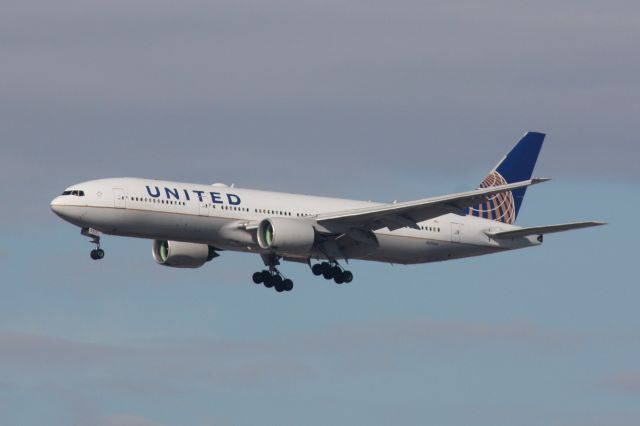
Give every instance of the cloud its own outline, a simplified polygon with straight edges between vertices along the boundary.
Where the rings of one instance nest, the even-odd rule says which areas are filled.
[[[12,373],[21,372],[36,382],[43,376],[55,382],[59,373],[65,377],[71,369],[81,383],[97,382],[122,392],[177,392],[195,386],[218,388],[314,380],[322,376],[324,371],[338,369],[343,361],[358,357],[363,352],[368,353],[368,362],[360,365],[360,369],[376,368],[376,363],[387,363],[389,354],[411,348],[437,349],[442,352],[457,349],[460,345],[484,347],[488,344],[514,346],[524,345],[549,350],[579,343],[577,336],[566,333],[550,332],[523,325],[468,323],[418,319],[409,321],[387,321],[352,323],[339,327],[282,336],[267,340],[259,339],[248,341],[211,338],[143,338],[132,341],[100,344],[71,339],[5,331],[0,334],[0,365],[12,367]]]
[[[314,340],[344,342],[370,343],[375,342],[385,342],[397,340],[406,341],[435,341],[444,342],[453,340],[470,344],[486,341],[513,343],[548,344],[577,342],[579,337],[566,333],[544,331],[525,324],[489,324],[457,321],[439,321],[428,319],[417,319],[413,320],[369,322],[360,324],[353,324],[343,327],[330,330],[313,337]]]
[[[419,360],[420,365],[451,356],[457,357],[470,352],[459,347],[480,352],[524,348],[529,352],[535,350],[544,353],[563,350],[566,346],[581,343],[573,334],[541,329],[528,325],[435,320],[427,318],[418,318],[411,320],[400,320],[349,322],[339,326],[277,335],[268,338],[232,339],[213,337],[173,337],[149,338],[145,336],[107,343],[96,343],[86,340],[8,331],[0,332],[0,371],[4,395],[57,395],[55,403],[63,406],[67,416],[79,419],[78,424],[115,425],[154,425],[153,420],[128,413],[103,416],[104,412],[114,412],[108,401],[119,400],[154,403],[194,395],[214,395],[218,392],[228,393],[269,391],[275,388],[287,390],[320,386],[337,377],[347,382],[374,375],[405,374],[407,365]],[[157,416],[162,411],[152,411]]]
[[[48,365],[71,364],[88,361],[97,361],[114,357],[123,353],[124,349],[120,347],[99,343],[94,343],[27,333],[22,332],[0,331],[0,362],[4,364],[9,363],[29,364],[35,366]]]
[[[0,107],[0,168],[5,178],[26,183],[6,189],[19,197],[95,177],[134,175],[194,180],[229,179],[268,188],[303,190],[323,176],[319,190],[330,195],[338,186],[377,185],[392,176],[406,180],[406,175],[449,174],[452,163],[474,175],[490,168],[522,132],[529,129],[550,131],[550,152],[543,159],[548,174],[635,179],[635,120],[640,89],[636,78],[640,60],[633,53],[638,33],[639,5],[615,1],[607,8],[575,2],[537,2],[535,6],[493,0],[480,7],[474,2],[412,2],[363,4],[359,1],[295,2],[222,1],[187,0],[179,5],[145,0],[92,3],[67,0],[32,8],[23,2],[9,2],[0,18],[3,58],[0,93],[4,101]],[[86,161],[97,155],[101,161]]]

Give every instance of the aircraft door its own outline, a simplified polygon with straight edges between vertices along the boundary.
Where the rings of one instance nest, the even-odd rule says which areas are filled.
[[[114,203],[114,207],[117,208],[126,208],[126,199],[124,189],[118,188],[113,188]]]
[[[453,223],[452,221],[451,226],[451,241],[454,242],[461,242],[462,236],[462,225],[458,223]]]

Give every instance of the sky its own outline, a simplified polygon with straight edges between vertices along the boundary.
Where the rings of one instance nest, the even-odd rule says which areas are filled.
[[[17,425],[176,426],[280,424],[479,425],[637,425],[640,421],[640,292],[636,269],[636,212],[640,209],[637,128],[640,111],[640,4],[635,1],[412,1],[170,1],[3,0],[0,16],[0,180],[0,292],[0,422]],[[251,273],[262,268],[259,257],[227,252],[199,270],[173,270],[153,263],[150,240],[104,237],[105,260],[91,262],[89,240],[50,212],[49,201],[72,183],[101,177],[132,176],[205,183],[221,182],[254,188],[382,201],[407,200],[472,189],[526,130],[548,133],[535,174],[554,179],[529,190],[517,221],[523,227],[587,219],[610,222],[604,227],[548,236],[543,247],[457,261],[406,267],[353,261],[354,283],[339,287],[313,276],[304,265],[286,264],[281,269],[297,283],[293,292],[282,294],[251,284]]]

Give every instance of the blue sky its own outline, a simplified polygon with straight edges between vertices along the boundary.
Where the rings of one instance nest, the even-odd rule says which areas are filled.
[[[640,322],[637,309],[635,212],[639,211],[637,127],[640,61],[635,53],[640,11],[635,2],[441,2],[362,3],[354,0],[335,2],[180,2],[116,1],[105,3],[64,0],[60,2],[8,2],[0,18],[2,69],[0,73],[0,195],[7,201],[0,210],[0,419],[3,424],[128,426],[161,425],[345,424],[532,425],[636,425],[640,420]],[[282,269],[297,282],[295,291],[282,295],[250,283],[250,274],[262,266],[258,257],[227,252],[201,269],[185,271],[160,267],[152,261],[150,241],[105,237],[106,259],[92,263],[87,239],[50,212],[48,202],[71,183],[106,176],[143,176],[199,182],[225,182],[250,187],[384,201],[405,200],[469,189],[475,186],[526,129],[549,133],[535,173],[555,180],[529,189],[518,220],[523,226],[595,219],[611,223],[605,227],[549,236],[542,247],[474,259],[404,267],[353,261],[354,284],[337,287],[315,277],[303,265],[287,265]]]

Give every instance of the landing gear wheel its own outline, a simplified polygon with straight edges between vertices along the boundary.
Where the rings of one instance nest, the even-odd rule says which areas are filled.
[[[318,276],[322,275],[324,269],[323,265],[325,264],[314,264],[311,269],[312,269],[312,273],[316,276]]]
[[[104,250],[97,248],[99,249],[95,249],[91,250],[90,255],[90,257],[94,260],[99,260],[104,258],[105,254]]]
[[[274,289],[279,293],[284,291],[284,284],[283,286],[284,281],[282,277],[279,275],[274,275],[273,279],[274,283]]]
[[[330,270],[331,278],[335,279],[341,276],[342,272],[342,270],[339,266],[335,265],[336,266],[332,266]]]
[[[343,279],[344,283],[348,283],[352,282],[353,278],[353,274],[349,271],[344,271],[343,274]]]
[[[273,276],[268,273],[265,274],[263,271],[264,276],[263,279],[264,286],[267,288],[271,288],[274,287],[275,281]]]
[[[342,284],[344,283],[343,274],[344,273],[340,272],[334,277],[334,282],[337,284]]]
[[[281,276],[279,275],[274,275],[272,279],[273,279],[274,286],[276,289],[276,290],[281,287],[282,287],[283,280]]]
[[[261,272],[256,272],[252,275],[252,279],[255,284],[260,284],[264,282],[263,273]]]
[[[283,282],[282,286],[285,291],[291,291],[293,288],[293,281],[289,279],[285,279]]]

